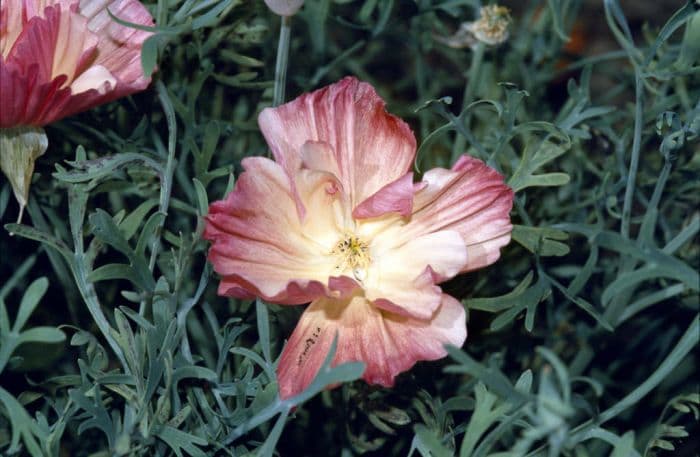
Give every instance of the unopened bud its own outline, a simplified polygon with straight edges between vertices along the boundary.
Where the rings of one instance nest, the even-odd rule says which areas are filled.
[[[287,17],[292,16],[300,9],[304,2],[304,0],[264,0],[269,9],[278,15]]]

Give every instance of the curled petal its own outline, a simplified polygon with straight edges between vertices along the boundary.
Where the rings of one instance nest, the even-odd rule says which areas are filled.
[[[466,338],[466,316],[463,306],[453,298],[443,294],[440,305],[428,320],[420,320],[394,315],[377,309],[360,296],[339,300],[324,298],[314,301],[305,311],[282,353],[277,371],[280,396],[286,398],[296,395],[305,389],[316,375],[337,333],[338,339],[336,352],[332,366],[358,360],[367,364],[362,378],[368,383],[391,387],[397,375],[409,369],[418,361],[439,359],[446,355],[445,344],[461,346]]]
[[[413,183],[413,173],[410,172],[402,177],[386,185],[358,205],[353,211],[352,216],[357,219],[370,218],[382,216],[388,213],[395,212],[402,216],[406,217],[410,215],[412,211],[413,201],[413,196],[416,189]]]
[[[78,94],[95,88],[102,96],[111,90],[117,82],[113,75],[103,66],[94,66],[84,72],[70,84],[70,88],[73,94]]]
[[[347,77],[339,82],[299,97],[293,101],[275,108],[268,108],[262,111],[258,119],[261,130],[267,141],[277,162],[281,164],[290,175],[301,166],[304,160],[303,147],[307,142],[324,142],[329,148],[317,152],[333,155],[323,157],[324,169],[328,171],[329,163],[334,162],[338,178],[349,197],[352,209],[386,185],[405,175],[409,170],[414,158],[416,145],[415,138],[406,123],[385,111],[383,101],[369,84],[363,83],[352,77]],[[306,166],[313,169],[313,165],[307,161]]]
[[[335,265],[333,257],[328,256],[335,238],[323,236],[335,221],[335,204],[340,192],[334,177],[326,173],[303,170],[296,181],[299,192],[309,210],[304,221],[298,216],[296,198],[292,193],[289,178],[278,164],[265,158],[248,158],[243,161],[245,172],[240,175],[235,188],[226,198],[211,205],[203,238],[213,241],[208,258],[222,277],[218,293],[244,298],[261,297],[269,301],[286,304],[302,304],[324,295],[344,295],[357,286],[354,280],[347,278],[329,278]]]
[[[445,230],[453,230],[459,232],[467,246],[467,262],[461,271],[465,272],[486,266],[496,261],[500,255],[500,248],[509,242],[512,228],[509,215],[513,200],[513,191],[504,183],[503,176],[479,160],[463,154],[451,170],[436,168],[425,173],[424,180],[426,187],[415,195],[414,210],[411,220],[402,230],[401,237],[410,239],[421,234]]]

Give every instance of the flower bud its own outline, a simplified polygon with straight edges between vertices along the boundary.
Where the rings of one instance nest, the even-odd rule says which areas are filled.
[[[269,9],[273,11],[276,14],[282,16],[293,16],[300,9],[304,2],[304,0],[264,0]]]

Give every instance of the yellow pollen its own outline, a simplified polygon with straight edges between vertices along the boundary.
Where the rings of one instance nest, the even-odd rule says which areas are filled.
[[[351,269],[355,278],[361,281],[364,279],[366,270],[370,263],[371,259],[369,255],[369,248],[368,244],[355,235],[347,235],[338,242],[332,250],[332,254],[338,257],[340,261],[336,265],[337,270],[343,271]]]

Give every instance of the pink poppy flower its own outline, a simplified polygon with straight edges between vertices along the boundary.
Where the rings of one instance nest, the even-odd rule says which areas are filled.
[[[140,59],[142,44],[152,33],[117,24],[109,15],[108,10],[115,16],[127,22],[148,26],[153,26],[153,18],[138,0],[10,0],[1,2],[0,17],[0,128],[27,126],[43,126],[73,114],[136,92],[145,89],[151,80],[143,75]]]
[[[19,219],[27,202],[35,160],[47,150],[48,141],[42,127],[63,118],[144,89],[149,85],[151,79],[143,74],[140,57],[143,43],[152,33],[121,25],[110,17],[109,12],[126,22],[147,26],[153,26],[153,18],[138,0],[2,0],[0,4],[0,147],[0,168],[9,180],[20,206]]]
[[[371,86],[350,77],[278,107],[263,110],[258,122],[276,161],[256,156],[245,159],[234,192],[210,206],[204,237],[212,242],[208,257],[221,277],[218,294],[248,299],[258,297],[273,303],[296,305],[310,302],[284,349],[277,368],[280,397],[287,398],[300,392],[312,382],[337,333],[338,341],[333,365],[358,360],[366,364],[363,379],[369,383],[392,387],[396,375],[411,368],[418,361],[445,357],[444,344],[461,346],[466,338],[466,317],[463,305],[436,285],[456,275],[489,265],[499,259],[499,249],[510,241],[512,193],[500,174],[480,161],[464,154],[451,169],[438,168],[427,171],[420,182],[414,182],[411,169],[416,153],[416,140],[406,123],[385,111],[384,103]]]

